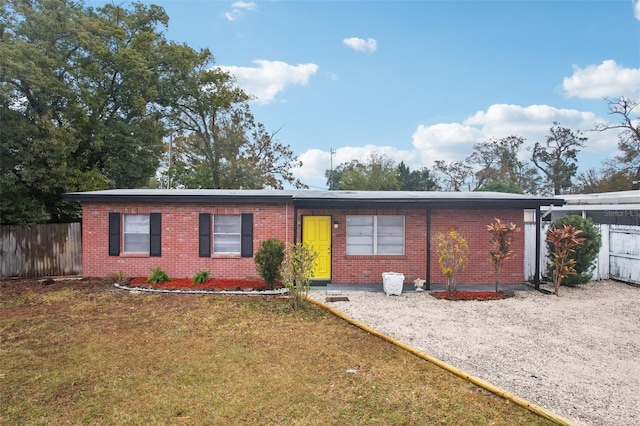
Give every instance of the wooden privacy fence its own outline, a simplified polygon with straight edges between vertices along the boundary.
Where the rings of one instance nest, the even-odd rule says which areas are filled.
[[[629,283],[640,284],[640,226],[604,224],[596,224],[601,233],[602,243],[592,274],[592,280],[601,280],[610,278]],[[535,271],[535,223],[525,223],[525,279],[532,279]],[[548,260],[548,253],[545,238],[549,224],[543,224],[541,234],[541,248],[540,269],[542,276],[546,275]]]
[[[64,223],[62,224],[43,224],[23,226],[0,226],[0,278],[13,276],[26,277],[59,276],[66,275],[79,275],[82,271],[82,254],[81,223]]]

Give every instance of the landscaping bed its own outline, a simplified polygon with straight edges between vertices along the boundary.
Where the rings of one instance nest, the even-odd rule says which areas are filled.
[[[430,292],[430,295],[436,298],[456,301],[471,300],[481,301],[482,300],[496,300],[514,297],[515,293],[512,291],[501,292],[481,291],[458,291],[451,293],[447,291],[439,291],[437,292]]]
[[[191,278],[172,278],[171,281],[163,283],[149,283],[145,277],[134,277],[126,283],[130,287],[135,287],[151,289],[176,290],[190,290],[213,291],[260,291],[267,290],[267,285],[262,279],[231,279],[215,278],[209,279],[203,283],[193,283]]]

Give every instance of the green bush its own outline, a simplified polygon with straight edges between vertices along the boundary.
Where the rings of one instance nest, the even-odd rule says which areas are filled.
[[[280,268],[285,256],[285,244],[275,238],[271,238],[262,242],[255,255],[255,260],[257,272],[258,272],[267,285],[268,289],[273,289],[276,282],[280,277]]]
[[[203,271],[198,271],[192,278],[192,280],[191,280],[193,284],[202,284],[204,283],[209,279],[210,271],[202,270]]]
[[[550,225],[550,229],[554,229],[561,228],[565,225],[570,225],[582,231],[577,237],[585,238],[583,243],[578,245],[574,248],[575,252],[570,254],[570,258],[575,260],[575,266],[576,274],[565,277],[562,281],[562,285],[569,286],[575,286],[585,284],[590,281],[592,277],[592,273],[601,245],[601,235],[599,229],[595,226],[590,218],[584,219],[578,215],[567,215],[556,220]],[[552,248],[548,242],[549,256],[551,260],[551,252]],[[549,276],[552,276],[552,272],[549,268]]]
[[[166,272],[165,272],[160,268],[155,268],[151,270],[152,274],[148,277],[146,281],[149,283],[158,284],[167,282],[171,281],[171,279]]]
[[[299,243],[291,245],[285,259],[282,264],[282,269],[283,285],[288,289],[290,307],[295,311],[304,305],[311,281],[313,277],[313,272],[315,261],[317,257],[317,252],[310,246]]]

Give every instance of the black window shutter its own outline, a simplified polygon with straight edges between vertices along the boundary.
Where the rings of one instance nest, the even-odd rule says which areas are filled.
[[[241,257],[253,257],[253,214],[247,213],[241,215]]]
[[[149,255],[153,257],[161,257],[161,213],[150,213],[150,250]]]
[[[211,257],[211,215],[208,213],[199,213],[199,257]]]
[[[110,212],[108,222],[108,252],[109,256],[119,256],[120,252],[120,230],[121,224],[120,217],[120,213],[114,212]]]

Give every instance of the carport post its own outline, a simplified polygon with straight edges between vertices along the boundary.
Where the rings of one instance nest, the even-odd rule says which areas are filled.
[[[536,211],[536,237],[535,268],[534,285],[537,291],[539,290],[540,284],[540,267],[541,235],[541,211],[540,206],[537,206]]]

